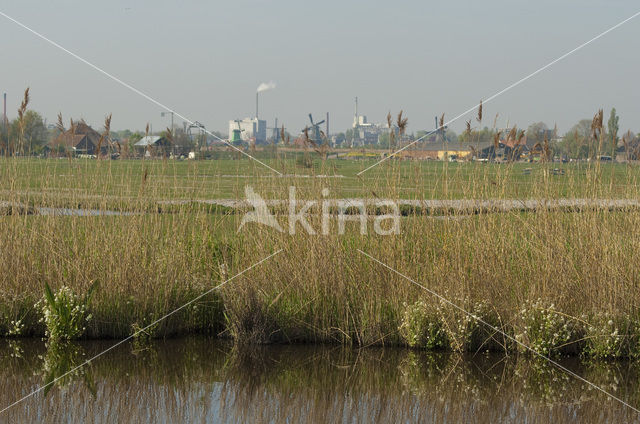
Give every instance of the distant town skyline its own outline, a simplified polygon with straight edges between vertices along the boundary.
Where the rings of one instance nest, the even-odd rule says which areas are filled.
[[[321,119],[330,112],[332,133],[352,127],[355,97],[359,97],[359,112],[373,122],[383,122],[388,111],[395,115],[402,109],[409,120],[408,132],[433,129],[435,116],[453,117],[638,11],[636,3],[630,0],[572,2],[493,0],[488,2],[456,1],[443,4],[413,0],[395,4],[377,1],[329,2],[312,4],[289,1],[239,1],[218,3],[118,0],[100,4],[66,0],[50,2],[27,0],[3,5],[0,10],[192,120],[202,122],[209,130],[226,133],[229,120],[255,116],[255,93],[260,83],[276,82],[276,87],[260,94],[260,116],[271,127],[275,118],[295,135],[308,123],[308,112]],[[636,76],[640,61],[635,48],[640,37],[640,18],[616,30],[488,104],[483,125],[491,127],[497,114],[498,128],[542,121],[564,133],[582,118],[591,118],[598,108],[618,110],[621,130],[640,131],[640,96]],[[0,93],[7,93],[9,118],[14,117],[26,86],[31,87],[31,107],[52,123],[60,111],[66,120],[82,118],[99,128],[107,114],[113,114],[112,129],[142,130],[149,122],[155,131],[170,126],[170,118],[158,107],[0,16],[2,48]],[[450,126],[459,134],[473,113]]]

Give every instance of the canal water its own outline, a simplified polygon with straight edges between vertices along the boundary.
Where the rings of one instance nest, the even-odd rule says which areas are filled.
[[[548,363],[530,358],[481,353],[470,355],[425,352],[396,348],[349,348],[333,346],[234,346],[228,342],[206,337],[191,337],[160,341],[142,341],[122,344],[43,390],[0,413],[0,422],[166,422],[246,422],[250,423],[313,422],[389,422],[464,423],[631,422],[640,422],[640,414]],[[96,341],[48,346],[40,340],[2,339],[0,343],[0,410],[117,343],[113,341]],[[587,363],[573,358],[560,361],[563,365],[635,407],[640,405],[639,366],[631,361]]]

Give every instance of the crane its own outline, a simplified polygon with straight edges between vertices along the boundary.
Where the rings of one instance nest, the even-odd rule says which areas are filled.
[[[206,145],[206,131],[205,127],[201,122],[195,121],[187,127],[187,133],[192,141],[193,139],[193,130],[197,130],[199,134],[198,138],[196,142],[196,146],[199,150],[201,148],[200,143],[202,142]]]

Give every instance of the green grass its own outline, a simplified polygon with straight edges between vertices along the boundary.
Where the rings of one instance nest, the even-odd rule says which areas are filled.
[[[632,197],[636,192],[640,168],[623,164],[530,164],[454,163],[423,161],[388,161],[357,177],[357,173],[371,165],[375,161],[314,160],[313,168],[299,168],[293,158],[279,160],[263,158],[266,163],[281,171],[286,176],[279,176],[253,161],[245,160],[176,161],[142,160],[109,161],[52,159],[0,159],[0,200],[13,200],[37,206],[107,208],[121,210],[140,208],[151,209],[160,201],[200,199],[244,199],[244,186],[251,185],[264,197],[282,199],[287,197],[289,185],[315,193],[326,187],[334,198],[373,197],[416,199],[510,198],[523,199],[533,198],[584,197],[595,194],[613,198]],[[565,175],[555,175],[550,170],[557,168],[564,170]],[[340,176],[333,178],[308,178],[319,175]],[[527,168],[532,169],[530,174],[524,173]]]

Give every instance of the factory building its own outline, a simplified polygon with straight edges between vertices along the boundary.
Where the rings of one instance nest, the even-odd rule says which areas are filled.
[[[367,117],[363,115],[359,115],[354,117],[353,129],[357,132],[358,143],[355,144],[360,145],[378,144],[379,138],[383,131],[389,132],[385,126],[368,122]]]
[[[240,138],[244,141],[249,142],[253,141],[256,143],[266,143],[267,139],[267,121],[255,118],[247,118],[240,120],[229,120],[229,139],[232,139],[234,132],[240,130]]]

